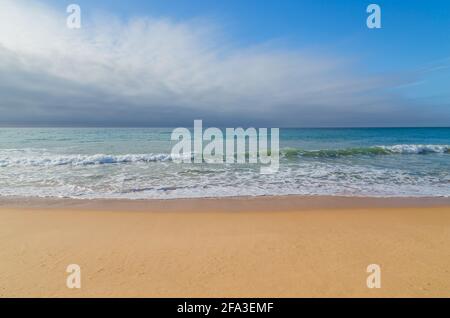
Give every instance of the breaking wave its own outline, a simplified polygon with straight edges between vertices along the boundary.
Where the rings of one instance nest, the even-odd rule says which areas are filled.
[[[76,166],[85,165],[120,164],[146,162],[160,162],[172,160],[172,156],[169,154],[136,154],[114,155],[97,154],[93,155],[52,155],[16,157],[0,156],[0,167],[15,166],[53,166],[72,165]]]
[[[369,155],[379,155],[402,154],[418,154],[441,153],[450,153],[450,145],[413,145],[403,144],[405,145],[382,146],[364,147],[340,149],[307,150],[299,149],[286,149],[282,150],[282,155],[287,158],[298,157],[330,157],[328,158],[346,156]]]
[[[172,161],[175,157],[171,154],[164,153],[156,154],[130,154],[118,155],[104,154],[84,155],[78,154],[70,155],[66,155],[43,153],[18,153],[16,149],[13,153],[2,151],[0,154],[0,167],[19,166],[62,166],[67,165],[78,166],[95,165],[143,163]],[[281,150],[281,156],[288,159],[291,158],[308,157],[315,158],[328,158],[348,156],[369,155],[367,156],[401,154],[426,154],[435,153],[450,154],[450,145],[395,145],[391,146],[379,146],[341,149],[306,150],[289,148]]]

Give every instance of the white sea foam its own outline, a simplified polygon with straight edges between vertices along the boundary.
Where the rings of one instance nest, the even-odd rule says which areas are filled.
[[[90,165],[111,164],[149,162],[161,162],[171,160],[172,156],[169,154],[136,154],[114,155],[97,154],[93,155],[58,155],[46,154],[40,155],[31,154],[33,155],[15,156],[0,156],[0,167],[17,166],[51,166],[72,165],[76,166],[81,165]]]
[[[73,165],[73,166],[86,165],[120,164],[160,162],[170,161],[174,159],[172,154],[165,153],[133,154],[123,154],[119,155],[109,154],[94,154],[90,155],[82,154],[56,154],[47,152],[45,149],[4,149],[0,151],[0,167],[17,166],[50,166]],[[450,145],[437,145],[403,144],[401,145],[377,146],[362,148],[338,149],[309,150],[295,149],[286,149],[282,151],[284,157],[295,155],[297,156],[326,157],[334,157],[356,155],[411,154],[450,153]]]
[[[450,173],[443,171],[439,174],[422,175],[399,169],[310,161],[281,165],[279,173],[262,177],[254,167],[221,166],[213,169],[209,166],[198,167],[194,165],[187,166],[161,163],[165,166],[147,168],[147,165],[118,165],[106,170],[96,165],[78,166],[68,169],[64,166],[50,166],[45,168],[32,166],[27,168],[19,167],[8,169],[0,176],[0,195],[14,195],[46,197],[66,197],[86,199],[104,198],[151,199],[163,199],[209,197],[284,195],[298,194],[303,195],[391,196],[450,196]]]
[[[314,152],[310,151],[308,156],[293,151],[293,161],[290,157],[283,159],[279,172],[273,175],[261,176],[257,165],[212,165],[176,164],[171,162],[171,155],[163,153],[146,154],[61,154],[61,151],[41,149],[0,149],[0,196],[72,197],[86,199],[101,198],[162,199],[208,197],[279,195],[338,195],[361,196],[450,196],[450,171],[447,156],[450,146],[446,145],[407,145],[377,146],[373,147]],[[364,151],[376,148],[382,151]]]
[[[450,152],[450,145],[425,145],[405,144],[401,144],[403,145],[383,146],[379,146],[379,148],[381,148],[393,153],[408,154],[415,154],[438,153],[446,153]]]

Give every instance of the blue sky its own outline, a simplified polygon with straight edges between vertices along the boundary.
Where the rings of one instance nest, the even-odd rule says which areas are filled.
[[[86,14],[98,12],[111,12],[125,19],[138,16],[167,17],[176,20],[203,18],[214,20],[226,27],[226,31],[238,45],[247,45],[277,39],[284,39],[284,44],[296,47],[329,47],[336,50],[371,62],[363,64],[371,71],[393,71],[425,67],[430,63],[450,57],[450,0],[390,0],[378,1],[344,0],[339,1],[329,0],[250,0],[133,0],[129,1],[117,0],[85,0],[71,1],[49,0],[50,4],[64,8],[71,3],[79,3]],[[379,4],[382,10],[382,30],[369,30],[365,23],[367,17],[366,8],[371,3]]]
[[[336,79],[338,83],[343,76],[353,86],[360,82],[378,82],[372,87],[365,87],[351,96],[376,95],[368,104],[371,108],[368,113],[344,116],[335,123],[327,119],[313,120],[318,116],[304,109],[307,118],[319,125],[385,125],[450,125],[450,1],[442,0],[421,1],[417,0],[404,1],[398,0],[372,1],[380,5],[382,12],[382,29],[367,29],[366,24],[366,8],[370,1],[350,0],[335,1],[313,0],[214,0],[149,0],[145,1],[95,0],[45,0],[44,3],[65,17],[65,7],[71,3],[78,3],[82,9],[82,18],[88,24],[99,15],[114,15],[125,25],[131,20],[140,17],[168,20],[175,29],[181,24],[194,24],[193,32],[198,32],[196,23],[200,21],[200,28],[218,27],[212,37],[217,37],[213,46],[224,46],[216,51],[234,50],[240,51],[260,46],[258,55],[264,53],[264,45],[270,45],[268,51],[281,50],[289,56],[292,52],[321,57],[324,64],[343,61]],[[414,112],[426,112],[425,116],[409,117],[405,113],[405,105],[413,105],[410,110]],[[338,110],[320,101],[326,111],[332,109],[340,114],[352,114],[352,109]],[[286,112],[296,107],[284,101]],[[353,76],[351,80],[345,77],[347,69]],[[376,111],[375,103],[381,103],[380,112]],[[359,100],[354,107],[366,107]],[[347,101],[351,98],[346,91],[343,101]],[[394,120],[386,118],[393,114],[398,117]],[[393,104],[395,109],[391,112],[386,109]],[[286,78],[298,77],[294,74],[288,74]],[[372,115],[373,120],[363,119]],[[308,109],[316,107],[312,102]],[[229,118],[234,116],[230,109]],[[330,80],[321,76],[324,81]],[[382,93],[386,96],[378,98]]]

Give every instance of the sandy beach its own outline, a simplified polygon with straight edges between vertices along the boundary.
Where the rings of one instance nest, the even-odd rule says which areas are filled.
[[[450,200],[443,198],[418,198],[388,199],[291,196],[283,197],[136,201],[116,200],[68,200],[4,198],[0,200],[0,297],[362,297],[450,297]],[[81,268],[82,289],[66,288],[66,269],[69,264],[78,264]],[[367,274],[366,269],[369,264],[378,264],[381,268],[381,289],[369,289],[366,285]]]

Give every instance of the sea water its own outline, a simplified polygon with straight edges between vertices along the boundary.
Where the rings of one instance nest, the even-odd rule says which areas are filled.
[[[170,140],[173,128],[0,128],[0,196],[66,197],[85,199],[102,198],[157,199],[240,196],[281,195],[297,194],[303,195],[388,196],[450,196],[450,128],[366,128],[332,129],[299,129],[293,128],[280,130],[280,167],[278,173],[262,176],[259,164],[178,164],[171,161],[171,150],[175,142]]]

